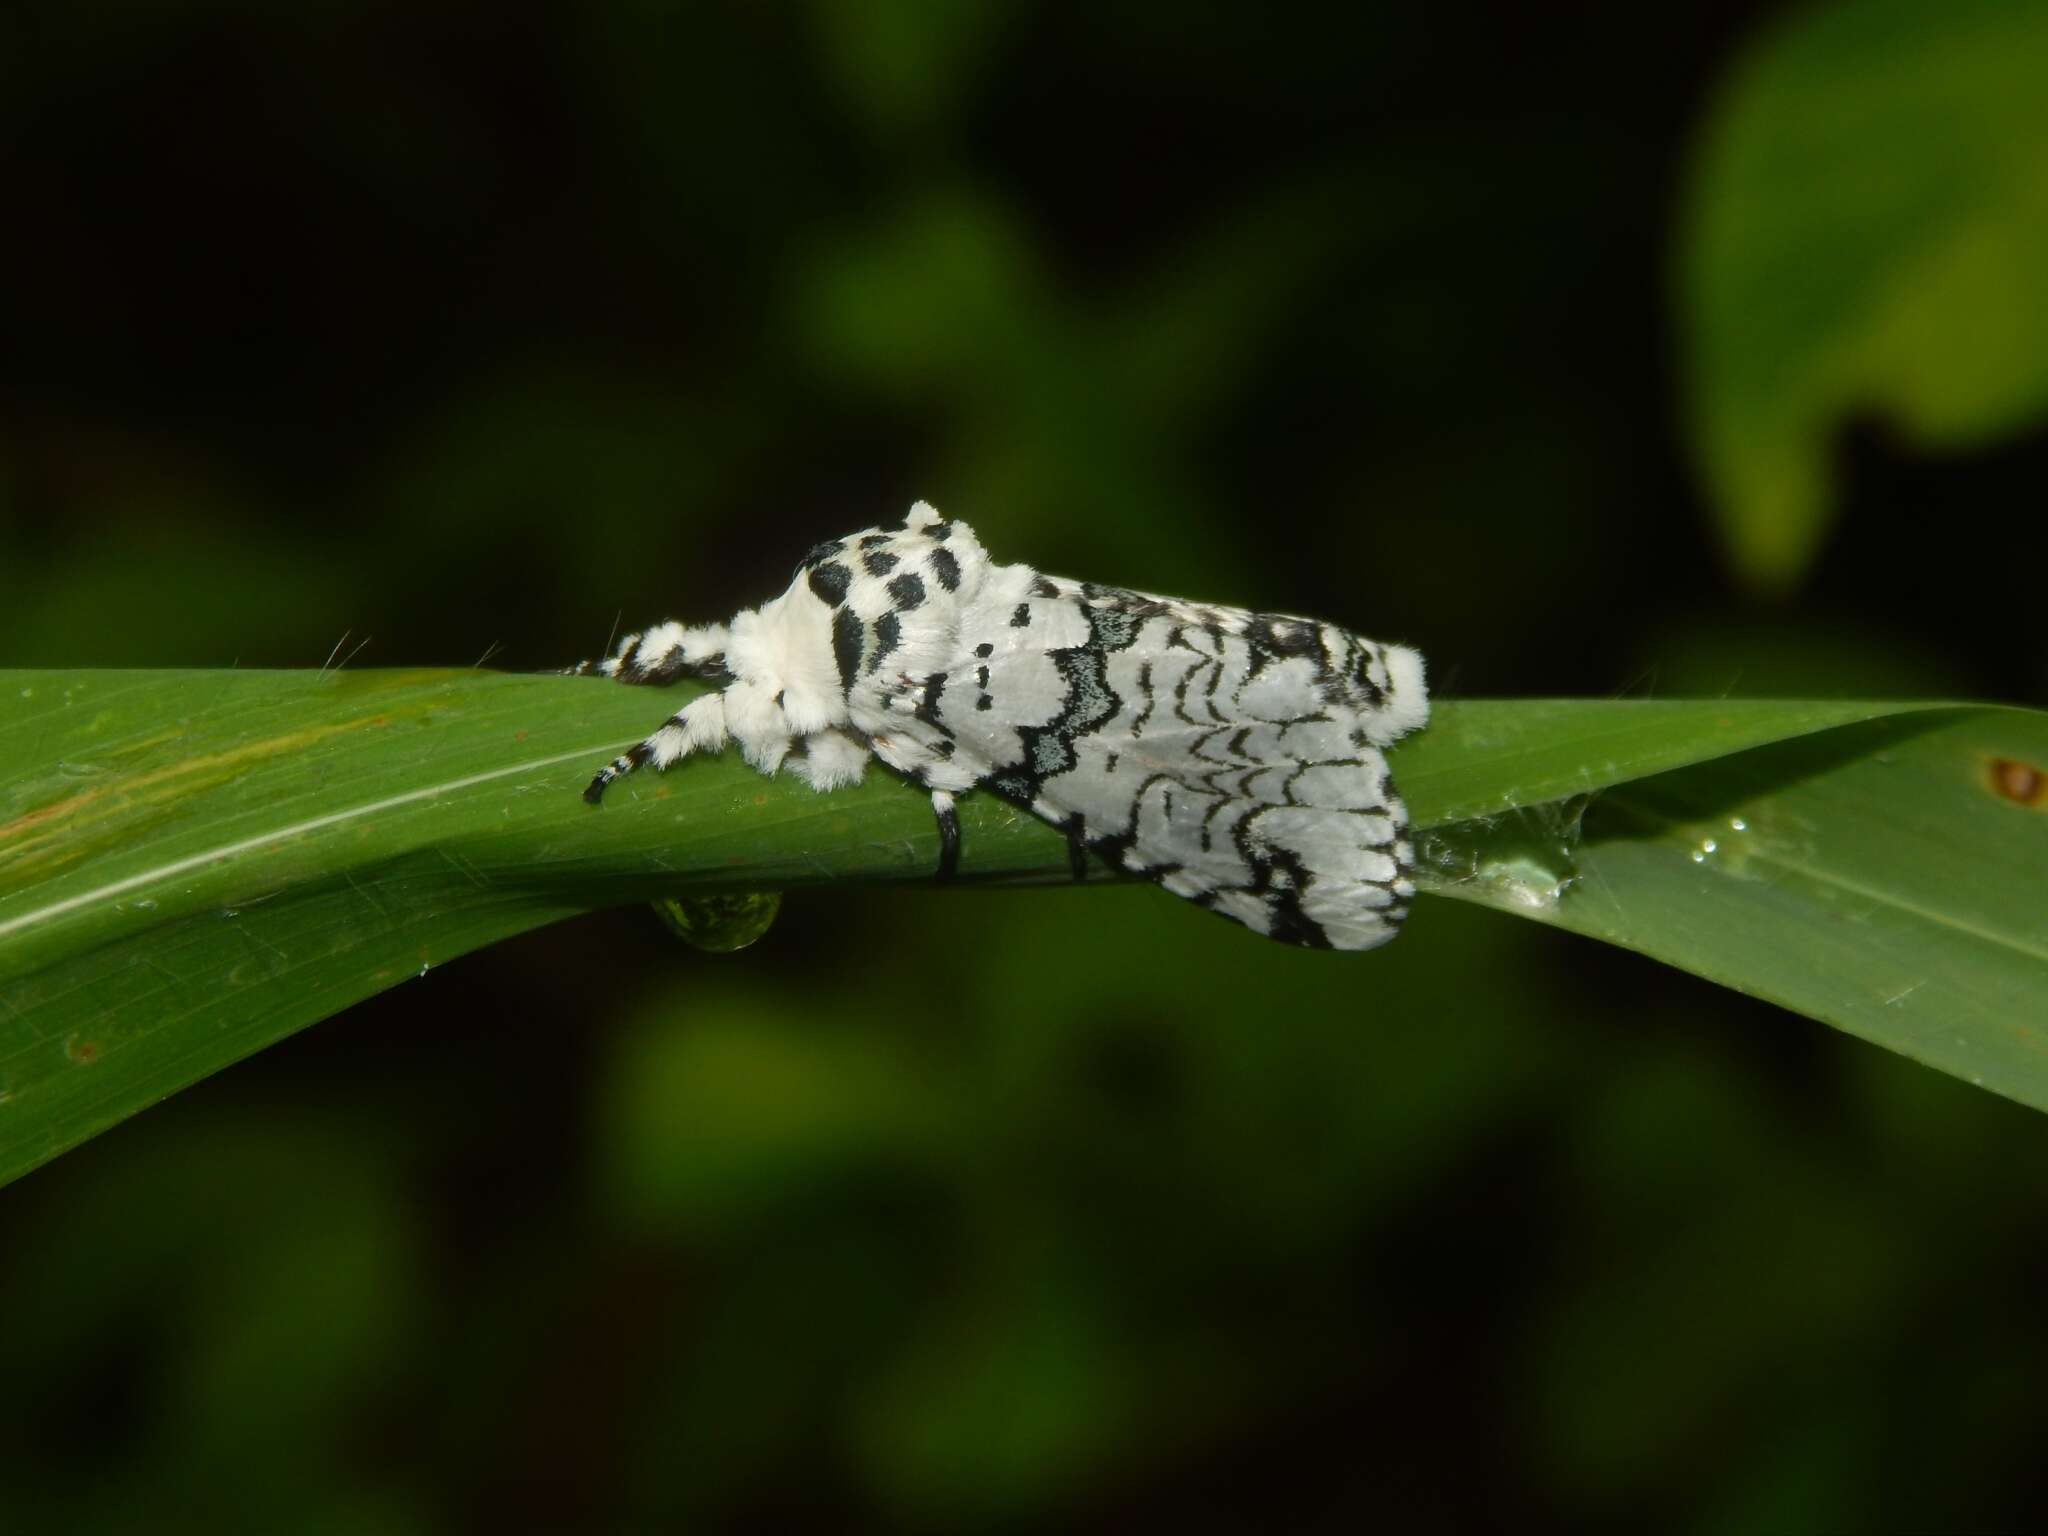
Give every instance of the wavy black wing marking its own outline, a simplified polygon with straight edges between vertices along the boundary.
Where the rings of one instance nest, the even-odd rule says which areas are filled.
[[[1379,750],[1365,742],[1368,710],[1343,676],[1356,638],[1306,621],[1214,608],[1042,577],[1032,599],[962,626],[966,658],[926,692],[930,720],[953,738],[963,758],[985,766],[985,785],[1075,835],[1100,854],[1262,934],[1314,947],[1368,948],[1394,935],[1413,893],[1406,817]]]
[[[1365,948],[1392,937],[1413,893],[1405,813],[1377,748],[1349,748],[1338,727],[1316,723],[1284,729],[1245,727],[1186,730],[1125,746],[1108,778],[1127,780],[1128,796],[1091,797],[1086,773],[1046,785],[1041,798],[1059,808],[1085,800],[1090,846],[1175,892],[1273,937],[1316,947]]]

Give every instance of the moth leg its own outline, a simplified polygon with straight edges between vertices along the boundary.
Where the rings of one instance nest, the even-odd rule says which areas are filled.
[[[941,850],[935,878],[943,881],[952,880],[957,874],[960,843],[960,828],[953,794],[947,790],[935,788],[932,792],[932,804],[941,841]]]
[[[1076,882],[1085,881],[1088,873],[1088,852],[1083,836],[1083,822],[1080,816],[1071,816],[1061,824],[1067,840],[1071,874]]]
[[[723,747],[727,737],[723,693],[704,694],[671,716],[654,732],[598,772],[582,795],[592,805],[599,804],[609,783],[650,761],[660,770],[693,750],[716,751]]]
[[[958,753],[956,741],[941,728],[913,718],[908,710],[899,708],[894,717],[894,729],[868,737],[869,746],[876,757],[931,792],[933,809],[942,845],[935,877],[946,881],[956,876],[959,858],[960,830],[954,795],[972,789],[988,771],[985,765],[967,760],[966,754]],[[907,695],[907,689],[897,689],[899,696]]]
[[[803,738],[803,755],[787,760],[790,771],[809,784],[815,791],[824,792],[860,782],[869,757],[868,748],[839,729],[827,729],[812,733]]]
[[[631,684],[665,684],[687,674],[717,681],[729,680],[725,659],[729,636],[726,626],[714,625],[688,627],[673,621],[624,637],[616,653],[601,660],[585,661],[565,670],[571,675],[600,675]]]

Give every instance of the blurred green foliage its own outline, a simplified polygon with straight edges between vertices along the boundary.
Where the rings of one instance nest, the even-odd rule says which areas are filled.
[[[597,649],[613,621],[723,613],[780,585],[801,548],[925,496],[967,517],[1001,555],[1110,581],[1318,613],[1424,647],[1447,694],[1653,691],[2048,696],[2035,577],[2002,521],[2035,503],[2048,452],[2038,431],[1932,461],[1879,430],[1833,443],[1841,527],[1808,571],[1802,608],[1761,618],[1723,587],[1710,506],[1685,473],[1665,260],[1690,160],[1774,33],[1718,4],[1464,13],[1378,4],[1259,18],[1236,6],[682,8],[192,4],[18,7],[0,27],[0,122],[16,274],[0,288],[0,655],[10,665],[315,665],[352,629],[369,664],[553,666]],[[216,1079],[0,1194],[0,1476],[9,1524],[84,1529],[153,1521],[343,1529],[1126,1523],[1141,1513],[1194,1527],[1632,1522],[1691,1529],[2022,1526],[2039,1503],[2041,1117],[1661,967],[1444,902],[1363,961],[1262,947],[1145,890],[796,896],[760,945],[723,959],[683,948],[649,915],[582,918],[439,970]],[[1998,351],[1924,378],[1965,393],[2000,376]],[[2034,41],[1979,57],[1990,92]]]
[[[1918,445],[1952,451],[2039,424],[2048,397],[2048,149],[2048,5],[2038,0],[1968,0],[1948,6],[1917,0],[1860,0],[1804,10],[1760,37],[1705,126],[1680,247],[1690,361],[1690,424],[1737,574],[1767,589],[1791,589],[1814,563],[1836,510],[1829,440],[1847,415],[1880,412]]]

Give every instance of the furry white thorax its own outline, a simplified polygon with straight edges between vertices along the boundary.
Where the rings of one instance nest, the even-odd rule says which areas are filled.
[[[920,502],[899,529],[869,529],[811,550],[785,593],[719,627],[666,624],[627,638],[614,658],[578,669],[648,683],[696,672],[726,685],[690,703],[592,781],[587,799],[643,761],[657,766],[737,740],[748,763],[771,775],[786,762],[819,791],[857,782],[871,755],[928,788],[941,824],[943,872],[958,849],[952,794],[984,786],[1064,829],[1080,862],[1085,849],[1266,935],[1320,947],[1368,948],[1393,936],[1412,896],[1412,847],[1381,749],[1427,724],[1429,705],[1421,655],[1314,620],[1262,614],[1047,577],[1022,564],[994,565],[970,530]]]

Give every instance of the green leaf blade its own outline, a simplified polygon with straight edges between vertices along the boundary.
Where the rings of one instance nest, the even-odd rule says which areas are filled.
[[[1573,883],[1555,904],[1532,906],[1478,880],[1452,891],[1646,954],[1828,1023],[2037,1108],[2048,1104],[2048,814],[2000,791],[1996,765],[2048,768],[2048,715],[2011,709],[1958,708],[1902,712],[1629,783],[1593,799],[1572,857]]]
[[[1425,827],[1567,798],[1787,739],[1913,709],[1913,704],[1798,700],[1540,700],[1456,701],[1439,705],[1437,724],[1400,748],[1400,784],[1416,825]]]
[[[676,693],[556,677],[516,677],[476,672],[339,673],[0,673],[0,1008],[0,1182],[274,1040],[464,953],[578,912],[697,889],[781,888],[842,879],[924,878],[936,864],[937,842],[928,805],[884,774],[828,797],[753,773],[733,755],[691,762],[688,773],[637,776],[615,786],[600,809],[579,798],[592,772],[681,701]],[[962,807],[969,878],[1041,877],[1066,856],[1059,834],[1002,804],[978,797]]]
[[[622,780],[596,809],[579,798],[591,772],[688,696],[579,679],[466,672],[329,673],[0,673],[0,1103],[0,1182],[274,1040],[468,951],[583,910],[683,896],[932,877],[939,843],[925,796],[880,770],[859,787],[819,797],[787,775],[766,780],[730,753]],[[1393,759],[1416,824],[1469,851],[1469,876],[1439,870],[1432,887],[1629,946],[1846,1027],[2034,1104],[2048,1102],[2022,1021],[2048,1013],[2037,930],[2015,930],[2042,859],[2040,813],[1991,793],[1987,762],[2048,763],[2042,716],[2014,711],[1871,703],[1546,701],[1451,701]],[[961,800],[965,879],[1062,883],[1070,879],[1063,836],[989,794]],[[1749,867],[1763,871],[1803,816],[1833,863],[1743,881],[1731,848],[1703,884],[1684,841],[1727,805],[1753,817]],[[1889,860],[1959,929],[1913,956],[1898,933],[1855,920],[1855,881],[1887,891]],[[1853,987],[1796,975],[1802,955],[1862,968]],[[1551,846],[1502,847],[1502,828],[1533,816]],[[1966,1044],[1940,1038],[1942,1009],[1967,1006]],[[1594,795],[1582,830],[1559,805]],[[1798,747],[1805,767],[1788,778],[1781,755]],[[1799,887],[1821,879],[1834,905]],[[1900,771],[1869,778],[1887,753]],[[1986,721],[2008,736],[1968,734]]]

